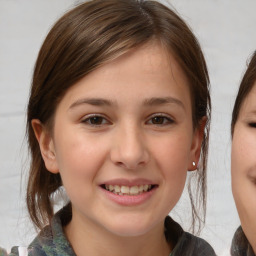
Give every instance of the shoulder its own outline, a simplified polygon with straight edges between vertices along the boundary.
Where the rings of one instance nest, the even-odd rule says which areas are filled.
[[[166,235],[168,240],[172,241],[175,245],[171,255],[174,256],[180,256],[178,255],[187,256],[191,256],[195,255],[200,256],[216,256],[216,255],[212,247],[205,240],[195,236],[187,232],[184,232],[180,225],[173,220],[168,216],[165,221]]]
[[[63,227],[67,222],[70,217],[68,212],[67,212],[65,207],[56,214],[55,214],[50,224],[43,229],[32,242],[27,248],[28,256],[76,256],[64,233]],[[11,256],[23,256],[18,254],[18,247],[13,247]]]
[[[243,231],[241,225],[236,231],[232,240],[231,249],[231,255],[234,256],[255,256],[254,252]]]
[[[24,248],[24,250],[21,250],[21,247],[17,246],[13,247],[9,256],[47,256],[45,249],[52,243],[49,241],[52,241],[51,236],[46,236],[49,235],[50,235],[49,228],[50,230],[49,226],[47,226],[41,231],[27,248]]]
[[[216,255],[213,249],[209,243],[203,239],[193,235],[187,232],[184,232],[182,236],[180,238],[174,249],[173,254],[173,256],[179,255],[190,256],[194,255],[201,256],[216,256]]]

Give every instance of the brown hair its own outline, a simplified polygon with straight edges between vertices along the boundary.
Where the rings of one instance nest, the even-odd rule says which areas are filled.
[[[42,228],[53,217],[53,206],[51,202],[51,196],[62,184],[60,174],[53,174],[46,170],[31,124],[31,119],[38,119],[51,130],[55,111],[58,104],[68,89],[83,77],[105,63],[117,57],[134,48],[153,40],[158,40],[170,53],[174,54],[190,81],[194,129],[198,126],[203,117],[207,117],[207,122],[205,127],[200,160],[197,172],[193,173],[197,180],[196,195],[195,199],[189,184],[189,192],[192,208],[193,232],[195,221],[204,222],[206,206],[206,172],[210,114],[211,105],[209,91],[209,80],[207,68],[199,43],[185,22],[173,11],[156,1],[130,0],[92,0],[82,4],[67,13],[57,21],[47,36],[40,50],[36,64],[33,77],[30,97],[27,110],[27,132],[29,147],[32,156],[27,191],[27,206],[31,219],[37,227]],[[203,209],[203,214],[198,213]]]
[[[253,87],[253,86],[256,81],[256,50],[253,54],[249,63],[246,71],[242,79],[237,96],[235,102],[232,114],[231,129],[231,134],[233,137],[234,129],[235,125],[239,115],[240,110],[244,101],[249,93]]]

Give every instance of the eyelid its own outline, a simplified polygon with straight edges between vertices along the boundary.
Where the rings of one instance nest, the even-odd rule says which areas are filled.
[[[84,116],[81,118],[81,122],[90,126],[95,127],[99,127],[107,124],[111,124],[111,123],[105,115],[97,113],[92,113],[94,114],[89,114]],[[108,121],[102,124],[91,124],[87,122],[91,119],[89,118],[93,118],[94,117],[99,117],[106,121]]]
[[[169,115],[170,114],[160,113],[155,113],[151,115],[150,115],[148,119],[146,120],[149,120],[145,123],[147,123],[151,120],[153,119],[151,118],[157,117],[161,117],[166,119],[167,121],[168,119],[168,123],[160,124],[151,124],[154,125],[158,125],[158,126],[171,124],[175,123],[175,122],[174,118]]]
[[[254,175],[248,174],[247,176],[250,181],[254,184],[256,185],[256,176]]]
[[[256,122],[250,122],[248,123],[249,127],[254,128],[256,128]]]

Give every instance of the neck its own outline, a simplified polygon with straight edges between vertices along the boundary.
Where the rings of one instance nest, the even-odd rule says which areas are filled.
[[[167,243],[164,233],[164,220],[156,227],[151,230],[145,234],[139,236],[133,237],[125,237],[114,234],[103,228],[98,226],[91,222],[81,223],[78,221],[72,219],[70,223],[64,228],[66,235],[74,250],[77,256],[87,255],[94,256],[104,255],[107,256],[121,256],[119,255],[128,256],[135,256],[140,255],[151,256],[155,255],[164,256],[169,256],[171,249],[171,245]]]

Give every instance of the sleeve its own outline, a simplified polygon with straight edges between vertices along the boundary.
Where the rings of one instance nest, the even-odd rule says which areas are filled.
[[[252,248],[243,231],[241,225],[236,231],[232,240],[231,248],[230,250],[231,256],[238,256],[242,255],[247,256],[255,256],[255,255]]]
[[[174,250],[172,255],[175,256],[181,256],[179,255],[186,256],[216,256],[215,252],[209,243],[204,240],[189,233],[185,232],[184,232],[183,236],[182,236]]]
[[[192,249],[190,250],[194,252],[191,255],[209,256],[216,256],[216,254],[214,250],[210,244],[208,242],[201,238],[194,236],[190,234],[189,235],[190,239],[191,239],[189,244],[188,246]]]

